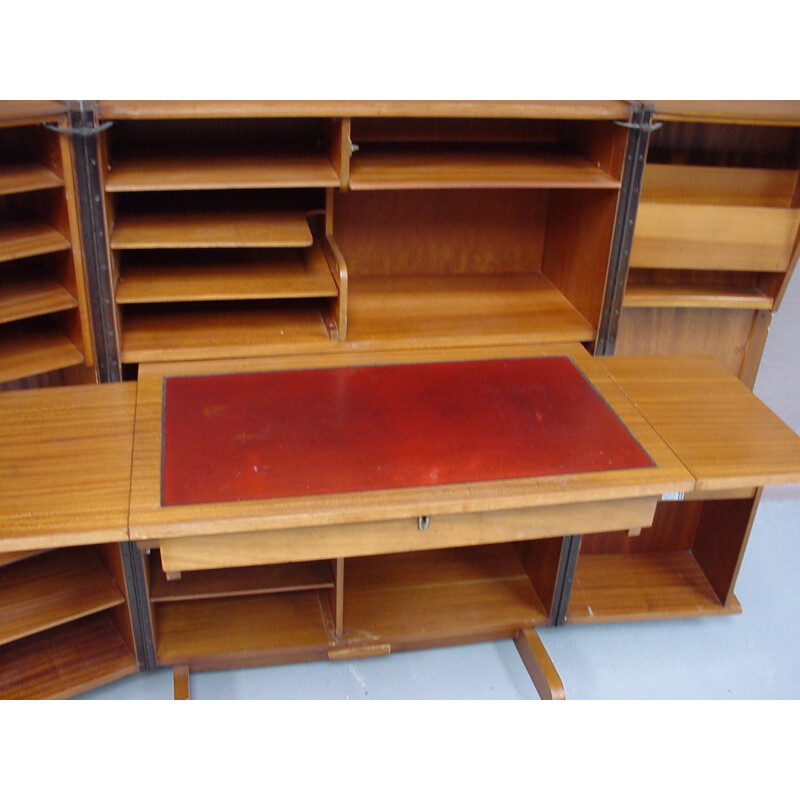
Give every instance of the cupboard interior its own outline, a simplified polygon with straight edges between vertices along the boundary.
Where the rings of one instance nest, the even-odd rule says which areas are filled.
[[[72,696],[138,671],[128,594],[119,544],[109,544],[0,554],[0,698],[58,698]]]
[[[158,662],[165,665],[189,665],[193,670],[214,669],[226,664],[245,666],[353,656],[357,651],[370,654],[513,636],[521,628],[549,624],[552,615],[562,539],[465,547],[321,561],[193,571],[171,576],[163,571],[158,550],[153,548],[147,561],[150,608]]]
[[[658,502],[652,525],[634,537],[624,531],[598,534],[582,538],[567,614],[567,623],[585,623],[737,613],[742,609],[732,592],[757,503],[755,494],[747,497]]]

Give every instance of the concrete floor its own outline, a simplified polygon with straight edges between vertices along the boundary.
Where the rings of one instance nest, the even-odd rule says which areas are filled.
[[[567,627],[540,630],[540,635],[561,676],[569,699],[800,699],[800,595],[795,588],[800,569],[800,501],[775,501],[761,503],[735,589],[744,610],[740,616]],[[387,657],[336,663],[324,662],[191,675],[193,699],[534,699],[538,698],[511,640],[398,654]],[[83,695],[87,699],[169,699],[172,695],[172,671],[164,669],[131,677]]]

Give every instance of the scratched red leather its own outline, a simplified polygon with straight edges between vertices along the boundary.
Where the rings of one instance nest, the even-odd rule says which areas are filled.
[[[206,376],[167,379],[164,396],[164,431],[161,503],[169,505],[290,497],[581,473],[653,466],[653,462],[568,357],[563,357],[338,368]]]

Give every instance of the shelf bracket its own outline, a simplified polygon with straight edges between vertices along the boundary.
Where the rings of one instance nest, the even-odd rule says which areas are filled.
[[[663,123],[659,122],[627,122],[615,120],[615,124],[621,127],[649,133],[659,129]]]
[[[113,121],[108,121],[99,125],[66,126],[62,127],[48,123],[41,123],[45,128],[56,133],[63,134],[86,137],[94,136],[108,129],[113,125]]]

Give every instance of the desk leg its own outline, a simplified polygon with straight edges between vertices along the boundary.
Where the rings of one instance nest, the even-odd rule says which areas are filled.
[[[185,666],[177,666],[173,668],[174,700],[190,700],[189,677],[189,668]]]
[[[547,700],[566,699],[563,683],[540,638],[533,628],[519,630],[515,637],[515,643],[521,658],[541,698]]]

